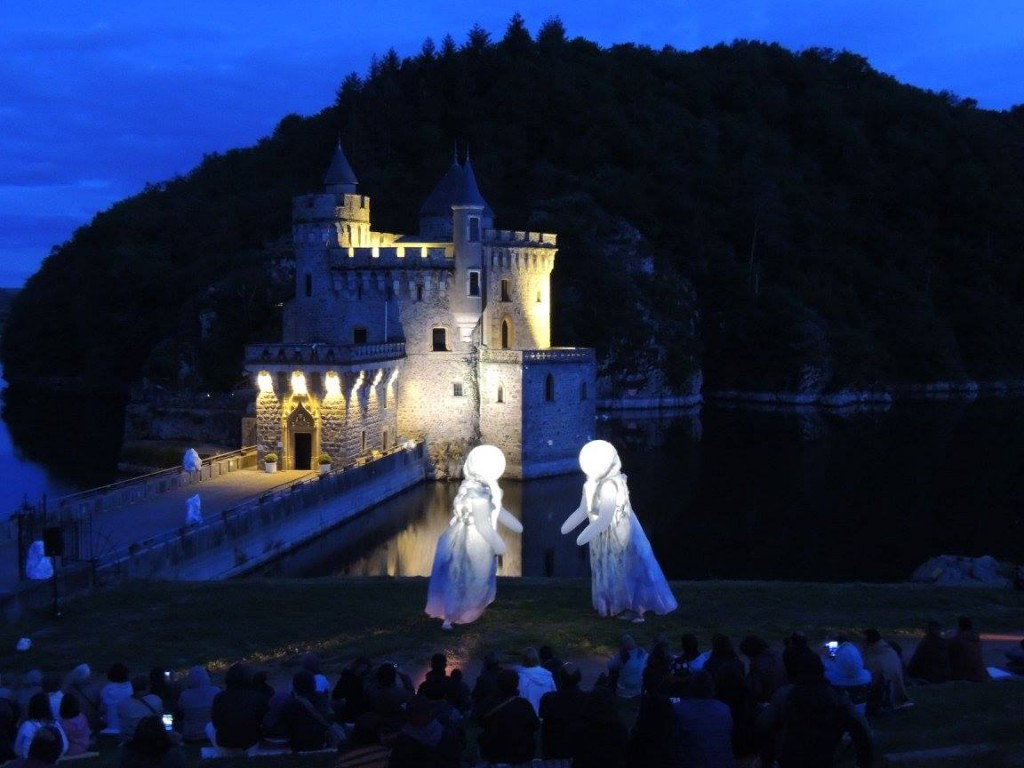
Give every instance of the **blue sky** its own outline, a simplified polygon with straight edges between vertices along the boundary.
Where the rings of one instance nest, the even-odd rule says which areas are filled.
[[[153,183],[187,172],[207,154],[250,145],[269,132],[288,113],[311,114],[330,104],[343,77],[350,72],[366,73],[372,55],[394,47],[401,56],[415,55],[427,36],[438,42],[449,33],[460,45],[475,22],[500,39],[513,12],[520,11],[532,33],[549,17],[560,17],[570,37],[581,36],[606,46],[624,41],[688,51],[740,38],[776,42],[795,51],[815,45],[849,50],[866,57],[874,68],[916,86],[976,99],[982,108],[1005,109],[1024,102],[1024,3],[1019,0],[714,0],[522,1],[510,4],[441,0],[415,2],[312,0],[304,2],[217,0],[162,2],[150,0],[54,0],[48,3],[5,0],[0,8],[0,209],[0,286],[20,286],[51,250],[103,209]]]

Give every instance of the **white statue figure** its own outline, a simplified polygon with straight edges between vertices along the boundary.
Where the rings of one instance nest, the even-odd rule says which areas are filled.
[[[39,580],[48,579],[52,577],[54,572],[53,563],[50,557],[46,556],[44,544],[43,540],[37,540],[32,542],[26,554],[25,569],[25,574],[28,579]]]
[[[183,458],[183,470],[188,473],[199,471],[202,465],[202,461],[197,451],[193,448],[190,448],[185,451]]]
[[[453,624],[465,624],[476,620],[494,599],[496,592],[497,555],[505,554],[506,548],[496,529],[499,522],[517,534],[523,530],[520,522],[502,506],[502,492],[497,482],[505,469],[505,459],[500,449],[491,445],[481,445],[470,450],[464,465],[464,477],[453,504],[454,513],[449,526],[439,538],[432,568],[425,611],[430,616],[443,619],[443,629],[451,629]]]
[[[200,525],[204,522],[201,512],[201,502],[199,493],[187,498],[187,504],[185,526]]]
[[[589,442],[581,449],[579,460],[581,468],[586,476],[580,505],[561,526],[561,532],[566,535],[584,521],[589,523],[576,539],[579,546],[589,544],[592,575],[592,599],[595,610],[602,616],[616,616],[621,614],[638,622],[643,620],[643,615],[647,610],[662,615],[677,609],[677,603],[654,555],[650,544],[630,504],[626,475],[622,473],[620,459],[613,445],[601,439]]]

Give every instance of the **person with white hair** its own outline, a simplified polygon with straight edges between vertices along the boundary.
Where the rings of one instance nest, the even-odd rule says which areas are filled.
[[[587,525],[577,538],[577,545],[589,545],[592,576],[592,599],[595,610],[602,616],[620,616],[640,623],[646,610],[662,616],[676,609],[677,603],[654,555],[650,544],[630,504],[626,475],[621,472],[621,461],[613,445],[603,440],[593,440],[582,447],[579,457],[580,466],[586,476],[580,505],[561,526],[561,532],[566,535],[586,520]]]
[[[481,445],[470,450],[464,465],[464,477],[453,504],[454,512],[450,525],[439,538],[431,573],[425,611],[429,616],[442,619],[444,629],[451,629],[454,624],[465,624],[476,620],[496,596],[497,556],[505,553],[506,547],[497,531],[498,522],[516,533],[522,532],[522,524],[502,506],[502,491],[497,482],[505,470],[505,459],[500,449],[491,445]]]

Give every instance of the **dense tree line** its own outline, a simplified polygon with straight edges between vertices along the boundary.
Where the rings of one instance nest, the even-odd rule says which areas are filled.
[[[373,198],[375,229],[415,233],[417,209],[450,163],[453,144],[469,150],[483,194],[498,214],[498,226],[558,232],[561,244],[554,280],[553,342],[596,346],[610,378],[638,386],[656,369],[677,387],[700,368],[710,388],[777,389],[856,387],[947,379],[991,379],[1024,376],[1024,107],[993,113],[951,94],[926,92],[897,82],[854,53],[817,49],[795,52],[748,40],[692,52],[621,45],[606,49],[581,38],[569,39],[557,18],[545,22],[534,40],[517,14],[499,41],[477,26],[460,46],[450,36],[403,60],[393,50],[373,60],[365,76],[350,74],[339,86],[336,102],[314,117],[285,116],[272,135],[253,147],[207,157],[194,171],[114,205],[53,252],[15,301],[2,349],[5,372],[13,380],[57,376],[128,383],[141,377],[227,390],[240,379],[242,343],[279,335],[279,305],[291,289],[279,266],[287,263],[291,196],[317,189],[339,135],[364,191]]]

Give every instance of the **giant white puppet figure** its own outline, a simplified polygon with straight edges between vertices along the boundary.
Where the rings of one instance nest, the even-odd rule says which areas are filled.
[[[650,544],[630,504],[626,475],[622,473],[620,460],[614,445],[602,440],[594,440],[584,445],[579,456],[580,466],[586,476],[580,505],[561,526],[561,533],[567,534],[583,522],[589,522],[577,538],[579,546],[589,544],[592,575],[592,599],[595,610],[602,616],[616,616],[621,614],[636,621],[643,621],[643,614],[648,610],[660,615],[676,610],[677,603],[654,555]]]
[[[522,524],[502,506],[502,493],[497,481],[505,470],[506,462],[501,450],[491,445],[481,445],[470,450],[464,465],[464,477],[453,504],[454,512],[450,525],[439,538],[431,573],[426,611],[429,616],[444,619],[443,629],[451,629],[453,624],[465,624],[476,620],[494,599],[496,592],[497,555],[505,554],[506,548],[496,529],[499,522],[514,532],[522,532]]]

